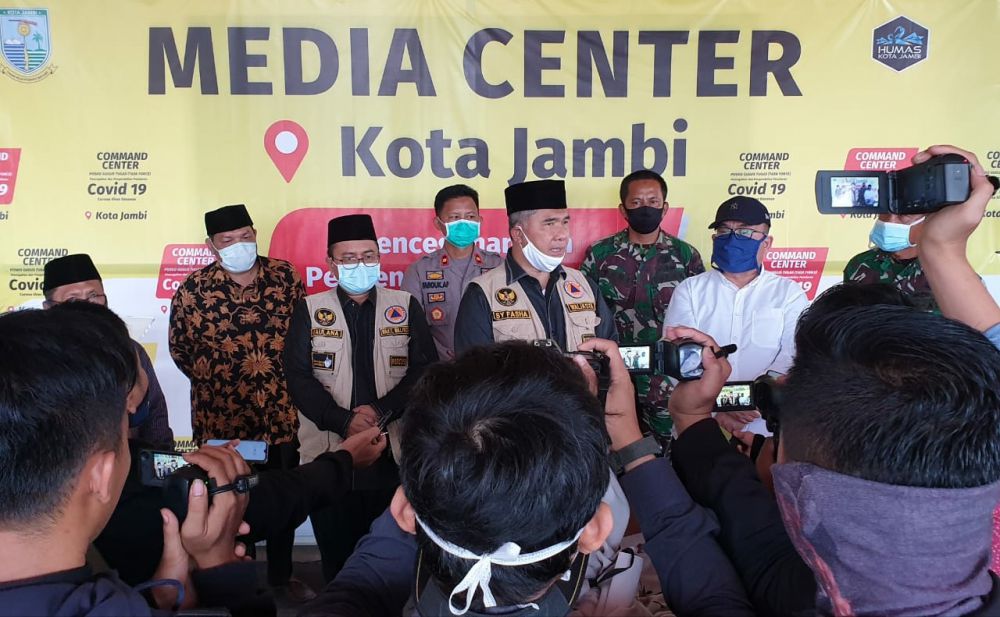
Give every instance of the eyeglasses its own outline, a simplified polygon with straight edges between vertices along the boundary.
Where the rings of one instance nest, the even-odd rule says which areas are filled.
[[[376,265],[380,263],[380,255],[372,253],[370,254],[366,254],[361,257],[353,256],[347,256],[341,259],[331,259],[336,264],[341,265],[348,269],[356,268],[361,262],[368,266]]]
[[[748,228],[738,228],[734,229],[720,225],[715,231],[713,237],[718,238],[724,238],[734,234],[747,239],[758,240],[762,240],[768,237],[766,233]]]

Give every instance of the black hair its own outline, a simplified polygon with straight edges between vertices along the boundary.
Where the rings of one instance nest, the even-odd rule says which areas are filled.
[[[643,169],[634,171],[623,178],[620,185],[620,203],[625,204],[626,199],[628,194],[629,186],[632,182],[644,180],[651,180],[655,181],[659,184],[662,191],[663,200],[666,200],[667,194],[667,185],[663,177],[659,174],[650,170]]]
[[[435,195],[434,204],[435,214],[439,216],[443,208],[445,203],[449,200],[460,197],[468,197],[472,199],[478,211],[479,205],[479,196],[477,191],[467,185],[461,184],[455,184],[442,189]]]
[[[803,323],[845,308],[877,305],[914,306],[912,302],[907,296],[891,285],[886,283],[862,283],[854,281],[848,281],[831,287],[818,295],[813,301],[801,314],[799,318],[797,328]]]
[[[415,388],[404,421],[400,471],[402,488],[417,514],[437,535],[476,554],[494,551],[507,542],[517,542],[525,554],[571,539],[594,515],[609,484],[608,441],[602,405],[590,392],[580,370],[559,352],[518,341],[470,349],[452,363],[432,365]],[[557,555],[537,563],[516,567],[493,566],[491,588],[500,606],[520,604],[537,595],[570,567],[576,543]],[[445,553],[418,528],[417,538],[433,574],[448,589],[465,577],[473,562]],[[472,605],[482,607],[479,595]]]
[[[886,484],[942,488],[974,487],[1000,480],[1000,352],[981,333],[961,323],[910,307],[882,305],[841,309],[800,321],[796,334],[796,356],[783,392],[781,415],[783,444],[789,460],[808,462],[844,474]]]
[[[137,357],[124,323],[110,309],[88,302],[70,302],[45,310],[22,310],[0,316],[0,528],[34,530],[43,528],[58,517],[87,458],[96,451],[120,451],[127,394],[137,380]]]

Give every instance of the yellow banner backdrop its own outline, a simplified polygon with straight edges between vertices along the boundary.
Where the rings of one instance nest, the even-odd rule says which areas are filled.
[[[813,183],[816,169],[899,170],[916,150],[935,143],[957,143],[976,152],[987,168],[1000,169],[1000,88],[988,60],[988,43],[1000,27],[1000,6],[993,0],[948,3],[937,1],[637,1],[497,0],[250,2],[81,0],[0,7],[0,310],[40,305],[43,263],[64,253],[89,252],[103,273],[111,305],[153,354],[178,436],[189,431],[187,382],[172,365],[166,346],[166,313],[172,291],[186,273],[212,261],[204,246],[203,212],[230,203],[246,203],[256,223],[262,251],[294,261],[313,291],[328,284],[321,239],[326,220],[342,208],[372,211],[387,258],[386,284],[397,285],[404,266],[441,242],[430,226],[432,195],[445,185],[463,182],[479,189],[484,208],[501,209],[504,186],[526,179],[565,177],[575,218],[573,258],[577,261],[589,243],[623,226],[615,210],[619,178],[635,168],[654,168],[667,178],[672,212],[663,225],[710,254],[708,225],[719,202],[734,194],[753,194],[773,211],[775,247],[764,266],[799,281],[810,296],[837,280],[847,260],[867,248],[871,216],[823,217],[816,212]],[[971,244],[972,258],[991,289],[1000,289],[995,207]],[[499,212],[489,218],[484,241],[502,250],[506,230]]]

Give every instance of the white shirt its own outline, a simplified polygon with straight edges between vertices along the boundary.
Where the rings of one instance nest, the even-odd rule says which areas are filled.
[[[728,358],[732,367],[731,381],[750,381],[770,370],[786,373],[791,366],[794,353],[794,330],[800,314],[809,303],[799,285],[793,281],[762,270],[759,276],[740,289],[714,268],[704,273],[686,279],[675,288],[664,318],[664,326],[685,326],[694,328],[711,336],[720,345],[737,344],[737,351]]]

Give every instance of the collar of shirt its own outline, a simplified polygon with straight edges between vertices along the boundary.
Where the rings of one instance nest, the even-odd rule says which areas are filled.
[[[627,227],[614,236],[614,242],[616,249],[630,249],[634,247],[641,249],[647,249],[652,248],[659,252],[670,250],[673,246],[673,242],[671,236],[661,229],[656,239],[653,243],[648,245],[631,242],[629,238],[629,228]]]
[[[890,253],[877,249],[876,250],[875,256],[878,261],[886,262],[894,266],[898,266],[904,269],[914,266],[919,267],[919,260],[917,256],[909,259],[899,259],[892,253]]]
[[[455,259],[448,255],[444,246],[437,250],[439,267],[444,268],[448,268],[455,264],[463,264],[468,267],[472,262],[477,265],[482,265],[484,261],[482,253],[478,247],[474,245],[473,250],[468,257],[461,259]]]
[[[359,306],[370,303],[374,305],[377,295],[378,285],[376,285],[369,291],[365,301],[359,304],[357,303],[338,285],[336,292],[342,306],[347,306],[351,303],[358,304]]]
[[[519,282],[523,278],[527,277],[533,279],[516,261],[513,256],[513,252],[509,251],[504,263],[505,264],[507,283],[509,285],[515,282]],[[565,278],[566,274],[561,264],[550,273],[550,281],[555,275],[555,278]]]
[[[760,281],[762,281],[766,272],[762,265],[756,277],[755,277],[748,283],[742,287],[738,286],[726,277],[722,271],[714,267],[713,267],[708,271],[712,276],[716,277],[719,284],[726,286],[737,292],[741,290],[749,290],[761,284]]]

